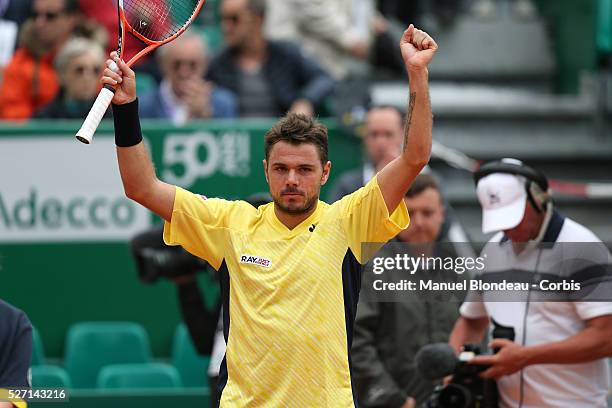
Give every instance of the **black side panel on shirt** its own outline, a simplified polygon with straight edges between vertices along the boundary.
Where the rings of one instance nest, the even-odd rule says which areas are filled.
[[[228,341],[230,322],[230,311],[229,306],[230,292],[229,273],[225,259],[218,270],[219,275],[220,289],[220,293],[222,305],[223,321],[223,331],[226,345]],[[225,355],[220,366],[217,388],[217,392],[218,398],[214,407],[219,407],[222,394],[228,380],[228,373]]]
[[[345,317],[347,337],[348,359],[350,373],[353,398],[356,407],[358,407],[357,394],[355,389],[355,385],[353,381],[353,374],[351,353],[354,325],[361,284],[363,265],[360,264],[350,249],[349,249],[343,260],[342,269],[343,291],[344,299]]]

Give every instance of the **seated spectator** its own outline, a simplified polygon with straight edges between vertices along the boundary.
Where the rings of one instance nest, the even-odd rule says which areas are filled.
[[[209,80],[236,93],[239,103],[239,113],[241,117],[275,117],[290,112],[312,115],[334,88],[334,80],[314,61],[305,57],[301,52],[298,45],[264,39],[263,30],[267,0],[223,0],[221,7],[222,24],[225,46],[217,57],[212,60],[207,76]]]
[[[157,54],[163,74],[163,79],[158,89],[142,96],[139,103],[140,114],[142,118],[170,119],[175,125],[183,125],[188,121],[194,119],[217,118],[231,118],[237,116],[237,98],[232,92],[204,81],[203,77],[208,64],[207,49],[202,37],[189,31],[176,40],[160,48]]]
[[[85,118],[92,106],[100,89],[99,78],[104,67],[105,56],[103,48],[97,42],[81,38],[75,38],[68,41],[60,50],[54,62],[55,68],[60,80],[61,88],[53,101],[34,114],[34,118],[61,119],[72,119]],[[111,114],[107,111],[106,118]]]
[[[338,80],[344,80],[352,71],[365,72],[371,44],[373,40],[374,14],[375,8],[372,0],[268,0],[268,17],[266,23],[266,35],[271,39],[291,41],[302,45],[305,51],[320,64]]]
[[[40,108],[50,102],[55,96],[59,89],[59,85],[53,66],[53,59],[58,49],[69,37],[77,23],[76,3],[72,0],[35,0],[33,4],[33,18],[24,24],[20,37],[20,45],[5,70],[3,81],[0,87],[0,119],[28,119],[36,109]]]
[[[458,317],[461,300],[437,300],[417,291],[400,291],[374,294],[373,283],[375,279],[380,279],[382,275],[366,272],[363,279],[361,296],[357,309],[352,350],[355,385],[361,407],[420,407],[432,392],[434,386],[431,381],[423,378],[415,368],[415,354],[423,345],[439,342],[446,342]],[[395,241],[411,245],[402,249],[411,256],[438,257],[445,259],[459,256],[452,246],[436,244],[449,241],[449,237],[444,235],[443,225],[445,216],[443,201],[437,182],[430,174],[419,174],[406,194],[405,201],[410,213],[410,226],[399,234]],[[407,276],[415,282],[425,278],[440,281],[457,280],[455,271],[441,271],[425,268]],[[395,257],[400,251],[393,241],[378,252],[377,257]],[[387,283],[393,280],[384,278]]]
[[[104,44],[106,40],[106,34],[103,29],[92,22],[84,19],[79,15],[76,0],[34,0],[33,7],[33,17],[25,23],[21,30],[18,49],[5,69],[3,81],[0,85],[0,119],[11,119],[22,120],[31,117],[33,113],[53,100],[59,90],[59,81],[53,67],[53,61],[59,49],[72,36],[76,36],[90,38]]]

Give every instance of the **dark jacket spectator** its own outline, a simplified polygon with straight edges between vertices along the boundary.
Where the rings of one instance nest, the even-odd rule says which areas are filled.
[[[367,268],[364,274],[360,299],[357,310],[352,351],[356,388],[361,406],[365,408],[382,407],[394,408],[403,406],[413,399],[422,404],[433,390],[432,382],[421,377],[415,366],[415,356],[419,349],[425,345],[438,342],[446,342],[459,314],[459,307],[463,299],[462,294],[452,299],[444,299],[440,293],[414,290],[394,291],[378,291],[374,285],[374,281],[397,282],[398,277],[411,281],[419,289],[419,281],[454,282],[465,279],[461,275],[465,270],[440,270],[441,266],[432,263],[430,267],[422,267],[418,270],[388,270],[379,275]],[[376,258],[392,258],[404,254],[416,258],[423,257],[443,259],[456,259],[459,255],[455,245],[447,244],[450,240],[443,229],[445,210],[437,182],[432,176],[420,174],[415,180],[407,194],[405,200],[410,212],[411,221],[410,226],[399,234],[397,240],[388,244],[377,254]]]
[[[28,372],[31,360],[32,350],[32,329],[31,324],[24,312],[15,308],[4,301],[0,300],[0,388],[15,387],[29,387]]]
[[[334,80],[316,63],[303,55],[297,44],[271,41],[264,37],[263,28],[266,9],[266,0],[223,0],[221,6],[222,25],[225,47],[211,62],[207,76],[212,82],[230,90],[237,95],[239,103],[239,112],[241,117],[274,117],[289,112],[313,115],[315,110],[334,89]]]
[[[318,108],[324,100],[333,90],[335,82],[317,63],[302,54],[297,45],[285,42],[268,41],[268,57],[264,64],[262,71],[270,86],[278,115],[283,114],[289,110],[294,102],[299,99],[306,99]],[[235,53],[229,49],[224,49],[219,55],[212,60],[207,76],[212,81],[240,95],[239,69],[235,62]]]

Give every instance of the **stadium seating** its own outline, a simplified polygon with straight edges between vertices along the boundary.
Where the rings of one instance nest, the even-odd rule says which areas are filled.
[[[185,325],[180,323],[175,330],[172,349],[172,363],[176,368],[181,376],[183,385],[187,387],[208,387],[208,382],[207,371],[210,360],[210,356],[200,356],[196,351]]]
[[[71,388],[72,386],[68,373],[61,367],[49,365],[37,365],[32,367],[31,373],[32,375],[32,386],[42,388],[48,387]]]
[[[88,322],[73,325],[70,329],[67,336],[65,366],[71,378],[74,388],[91,388],[95,387],[98,374],[101,368],[107,365],[117,364],[146,363],[151,362],[151,350],[148,336],[143,327],[136,323],[124,322]]]
[[[32,349],[31,365],[32,367],[45,364],[45,358],[43,344],[39,333],[35,326],[32,329],[33,351]]]
[[[612,0],[599,0],[598,4],[597,23],[597,42],[598,50],[603,53],[612,53]]]
[[[101,369],[97,381],[97,388],[129,389],[150,388],[158,389],[161,388],[177,388],[182,386],[180,376],[177,370],[172,366],[168,364],[158,363],[146,363],[144,364],[128,364],[110,365]]]

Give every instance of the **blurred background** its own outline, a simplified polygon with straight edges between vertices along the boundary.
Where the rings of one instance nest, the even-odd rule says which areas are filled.
[[[373,106],[382,105],[405,109],[409,90],[398,45],[402,32],[410,22],[432,34],[441,48],[430,68],[431,96],[434,115],[434,149],[430,166],[467,239],[477,250],[487,238],[480,232],[480,213],[471,174],[482,161],[513,156],[542,171],[550,178],[554,197],[560,211],[591,229],[612,248],[612,0],[208,0],[198,19],[182,38],[136,64],[142,127],[160,178],[208,196],[241,199],[267,190],[261,167],[263,136],[279,115],[292,111],[317,115],[329,127],[332,176],[321,197],[333,201],[331,188],[344,172],[362,168],[374,159],[364,144],[366,112]],[[0,298],[24,310],[36,328],[34,365],[39,384],[65,384],[73,389],[72,406],[201,406],[209,394],[207,373],[208,358],[197,354],[181,321],[176,285],[169,279],[143,284],[128,242],[160,221],[124,197],[115,160],[112,120],[109,110],[92,146],[79,145],[73,138],[97,94],[106,56],[117,44],[115,0],[0,0]],[[79,345],[79,336],[98,336],[83,322],[115,322],[118,333],[132,333],[135,347],[123,360],[103,359],[84,369],[79,362],[96,354],[90,345]],[[104,364],[143,362],[162,364],[168,387],[127,384],[98,375]],[[219,292],[213,274],[197,274],[207,310],[214,310]],[[130,57],[142,46],[129,37],[125,56]],[[136,325],[122,330],[122,321]]]

